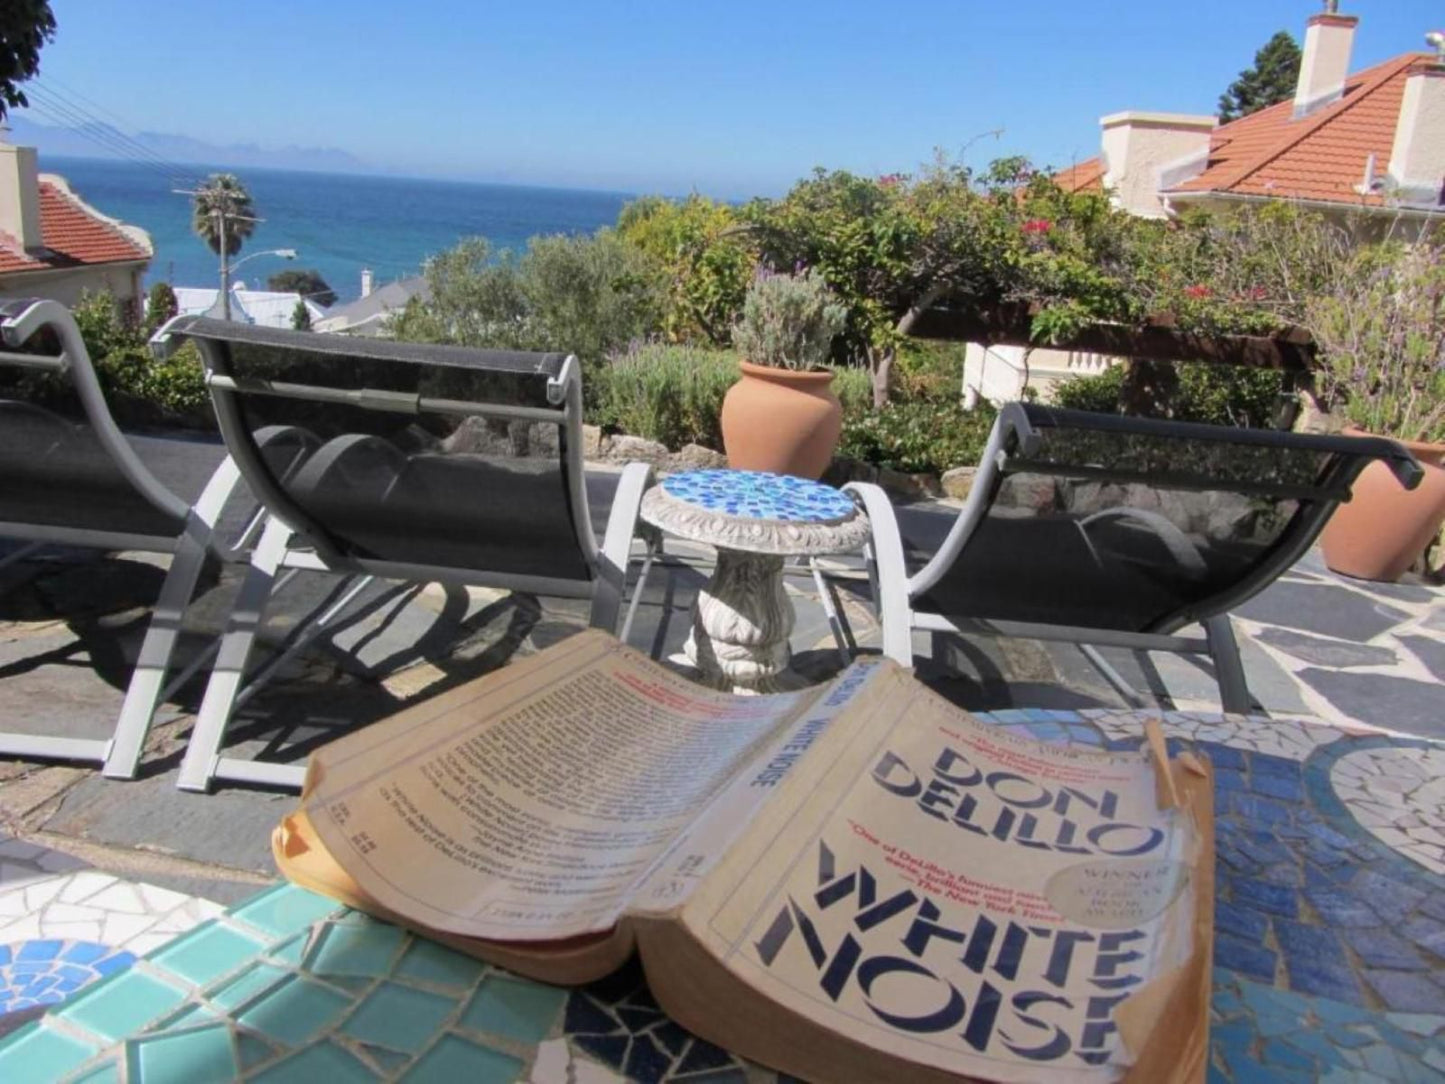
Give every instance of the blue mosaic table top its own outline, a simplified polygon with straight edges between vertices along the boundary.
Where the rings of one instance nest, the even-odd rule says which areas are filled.
[[[840,491],[817,481],[775,473],[722,469],[704,469],[671,474],[661,482],[662,488],[670,497],[718,514],[788,523],[834,523],[854,517],[858,511],[852,501]]]
[[[299,1081],[447,1080],[555,1082],[617,1080],[733,1084],[773,1080],[775,1076],[687,1033],[662,1014],[635,965],[581,989],[567,990],[531,983],[291,886],[277,886],[96,982],[0,1043],[0,1081]],[[1294,721],[1169,712],[1162,720],[1172,748],[1193,748],[1213,760],[1216,782],[1216,921],[1209,1080],[1215,1082],[1445,1081],[1445,874],[1435,852],[1409,849],[1445,827],[1435,763],[1445,757],[1445,743],[1342,731]],[[1017,710],[980,716],[997,727],[1043,739],[1112,750],[1138,745],[1142,715],[1130,712]],[[77,961],[105,970],[70,943],[11,954],[39,983]],[[1411,838],[1388,828],[1407,807]],[[1421,764],[1433,782],[1414,783]]]

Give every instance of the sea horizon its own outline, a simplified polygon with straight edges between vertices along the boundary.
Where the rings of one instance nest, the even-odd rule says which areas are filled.
[[[297,249],[295,261],[262,256],[240,268],[234,278],[263,290],[268,277],[284,269],[317,269],[342,303],[359,297],[362,268],[372,270],[376,287],[421,273],[425,260],[469,237],[485,236],[494,249],[520,251],[532,236],[589,234],[616,221],[619,211],[637,194],[605,190],[404,176],[387,173],[320,171],[250,167],[156,165],[112,159],[41,155],[39,170],[64,177],[74,192],[101,213],[147,231],[155,248],[145,285],[165,280],[174,286],[215,287],[219,281],[218,257],[190,230],[191,200],[173,189],[188,187],[214,172],[236,173],[251,193],[260,222],[233,262],[273,249]]]

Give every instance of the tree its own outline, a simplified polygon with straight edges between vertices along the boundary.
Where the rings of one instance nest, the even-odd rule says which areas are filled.
[[[298,299],[292,313],[291,324],[293,329],[301,331],[309,331],[312,327],[310,312],[304,299]]]
[[[6,0],[0,7],[0,118],[4,117],[9,109],[26,107],[30,102],[17,85],[39,74],[39,58],[42,47],[54,38],[56,23],[48,0]]]
[[[280,292],[296,292],[303,298],[326,308],[335,303],[337,295],[316,269],[286,269],[270,276],[267,281],[268,290]]]
[[[192,230],[216,253],[227,257],[236,255],[254,231],[256,223],[255,209],[250,194],[234,174],[212,174],[193,195]]]
[[[621,239],[614,230],[603,228],[591,237],[534,237],[521,257],[506,251],[494,255],[484,238],[471,238],[427,262],[430,299],[412,298],[392,323],[392,334],[402,340],[456,343],[476,347],[566,351],[590,365],[604,361],[609,354],[659,331],[665,291],[662,272],[650,257]]]
[[[173,289],[167,282],[156,282],[150,289],[146,307],[145,328],[148,336],[178,313],[178,301]]]
[[[243,243],[253,233],[257,220],[250,194],[236,176],[229,174],[212,174],[193,195],[192,229],[220,258],[220,284],[223,319],[230,320],[230,305],[229,258],[239,252]]]
[[[1296,89],[1301,61],[1301,51],[1289,32],[1279,31],[1255,55],[1253,67],[1242,72],[1219,99],[1219,123],[1227,123],[1293,97]]]
[[[666,270],[668,295],[663,322],[664,337],[673,342],[704,341],[714,345],[727,345],[757,263],[751,235],[732,206],[694,194],[680,201],[648,196],[628,204],[619,215],[617,232],[624,240],[651,256]]]

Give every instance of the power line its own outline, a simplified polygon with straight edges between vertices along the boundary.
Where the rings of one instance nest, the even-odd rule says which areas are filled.
[[[48,82],[31,84],[26,90],[37,92],[40,105],[82,136],[137,164],[148,165],[172,180],[190,181],[196,177],[196,172],[169,160],[125,132],[121,126],[128,126],[125,121],[107,110],[107,114],[115,123],[98,115],[79,100],[81,96],[72,91],[67,93]]]
[[[138,154],[121,136],[108,126],[98,127],[88,122],[81,116],[65,111],[64,107],[48,102],[44,102],[38,95],[32,103],[31,109],[47,121],[72,131],[121,159],[142,167],[171,183],[176,183],[185,176]]]

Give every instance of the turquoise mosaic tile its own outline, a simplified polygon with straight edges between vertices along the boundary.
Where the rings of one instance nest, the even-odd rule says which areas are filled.
[[[303,933],[277,945],[268,950],[266,954],[269,958],[285,963],[299,966],[304,956],[309,939],[309,933]]]
[[[113,1060],[86,1071],[82,1074],[67,1078],[67,1084],[121,1084],[121,1076],[118,1062]]]
[[[231,912],[233,916],[258,929],[279,938],[283,938],[303,931],[316,921],[340,909],[340,905],[330,899],[286,883],[267,891]]]
[[[247,1001],[257,996],[267,989],[278,985],[289,977],[290,972],[266,963],[259,963],[210,995],[210,999],[225,1010],[234,1010]]]
[[[360,1084],[382,1079],[351,1053],[332,1043],[322,1041],[249,1078],[257,1084]]]
[[[149,957],[167,970],[197,985],[203,985],[248,963],[263,946],[263,942],[219,924],[205,924],[175,940]]]
[[[362,925],[328,924],[307,956],[305,969],[319,976],[339,975],[377,977],[387,974],[407,934],[398,927],[373,921]]]
[[[343,1029],[346,1034],[362,1041],[398,1050],[414,1053],[426,1046],[443,1022],[455,1009],[455,1000],[438,995],[424,992],[388,982],[377,987],[350,1018]]]
[[[184,990],[143,972],[130,970],[119,974],[83,992],[57,1011],[57,1015],[98,1035],[111,1040],[120,1040],[178,1006],[186,997]]]
[[[99,1051],[100,1047],[59,1033],[42,1023],[34,1023],[14,1033],[0,1050],[0,1081],[44,1081],[57,1080],[76,1069]]]
[[[396,977],[447,987],[471,989],[486,969],[486,965],[480,961],[428,940],[414,939],[396,969]]]
[[[236,1047],[242,1070],[246,1071],[275,1058],[278,1051],[270,1045],[253,1036],[245,1034],[236,1034]]]
[[[403,1084],[449,1084],[456,1081],[465,1081],[469,1084],[505,1084],[520,1079],[524,1065],[519,1059],[448,1034],[419,1060],[415,1067],[402,1078]]]
[[[566,990],[494,974],[487,977],[461,1017],[460,1024],[465,1028],[490,1032],[528,1043],[537,1043],[550,1032],[567,997]]]
[[[273,989],[238,1017],[242,1024],[269,1037],[294,1046],[302,1045],[333,1024],[352,1003],[351,999],[316,983],[294,976]]]
[[[233,1056],[229,1029],[222,1024],[179,1033],[173,1033],[127,1043],[128,1081],[132,1084],[224,1084],[237,1076],[237,1068]]]

